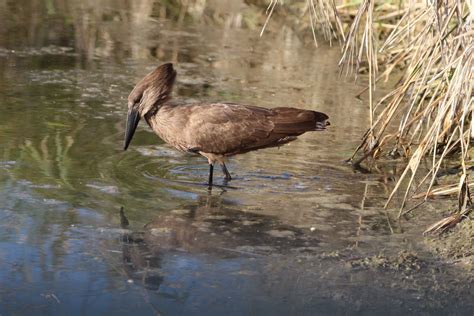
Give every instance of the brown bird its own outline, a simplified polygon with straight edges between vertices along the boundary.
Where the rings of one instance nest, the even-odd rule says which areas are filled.
[[[329,124],[327,115],[319,112],[288,107],[279,107],[270,109],[254,106],[226,103],[207,103],[177,104],[169,102],[176,74],[171,62],[158,67],[138,82],[128,97],[128,111],[124,146],[124,150],[127,149],[141,118],[145,120],[155,133],[166,142],[181,151],[202,155],[207,158],[210,167],[209,176],[209,186],[212,186],[214,162],[218,162],[221,166],[227,180],[231,180],[231,176],[225,165],[225,158],[234,155],[265,148],[281,146],[294,140],[300,135],[308,131],[317,131],[324,130]]]

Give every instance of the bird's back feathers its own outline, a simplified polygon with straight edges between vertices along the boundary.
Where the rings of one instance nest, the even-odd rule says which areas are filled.
[[[216,103],[212,104],[193,104],[173,105],[165,104],[149,122],[154,131],[167,142],[182,150],[210,153],[227,156],[269,147],[280,146],[293,140],[298,136],[308,131],[323,130],[329,116],[319,112],[286,107],[270,109],[260,107],[225,103]]]

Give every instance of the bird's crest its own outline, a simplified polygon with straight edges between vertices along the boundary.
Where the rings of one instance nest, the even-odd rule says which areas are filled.
[[[158,67],[147,75],[141,80],[136,85],[128,97],[128,103],[129,107],[135,106],[139,106],[138,110],[143,114],[149,111],[154,106],[162,104],[171,98],[172,89],[176,76],[176,72],[173,67],[173,63],[167,63]]]

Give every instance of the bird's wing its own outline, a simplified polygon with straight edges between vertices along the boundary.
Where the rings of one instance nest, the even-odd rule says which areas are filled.
[[[225,155],[248,151],[249,148],[261,147],[262,144],[270,141],[270,135],[275,127],[273,122],[269,118],[272,114],[272,110],[257,107],[233,104],[218,103],[216,104],[198,104],[188,107],[188,121],[186,127],[187,139],[187,143],[194,146],[192,150]]]

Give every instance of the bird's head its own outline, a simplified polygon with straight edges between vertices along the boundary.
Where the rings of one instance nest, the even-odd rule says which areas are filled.
[[[141,80],[136,85],[128,97],[128,111],[125,138],[124,150],[126,150],[133,136],[140,119],[149,113],[155,113],[161,105],[170,99],[173,85],[176,77],[176,73],[171,63],[167,63],[158,67],[147,75]]]

